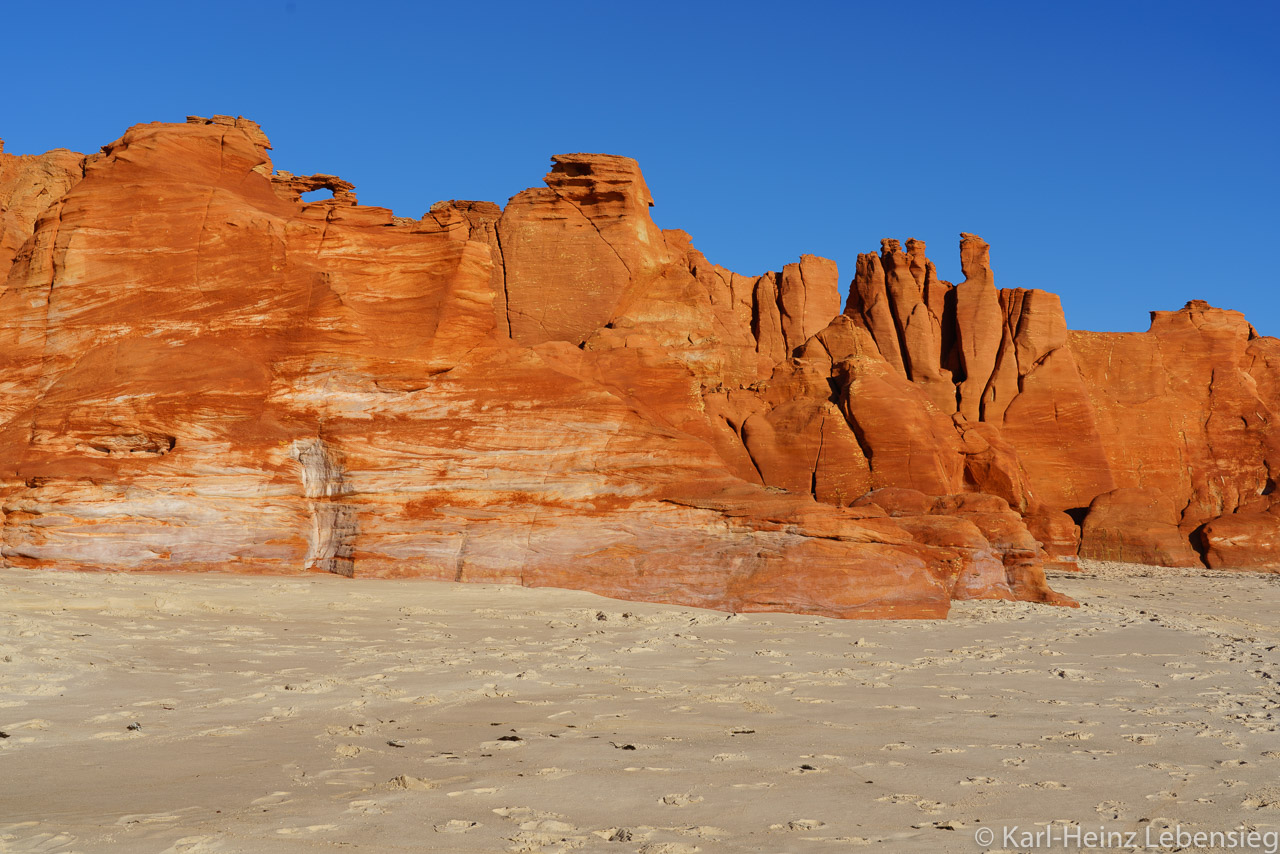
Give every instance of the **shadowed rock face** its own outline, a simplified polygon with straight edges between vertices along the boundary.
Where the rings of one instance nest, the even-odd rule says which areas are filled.
[[[845,617],[938,617],[954,596],[1062,601],[1043,582],[1042,551],[1018,517],[1025,514],[1056,560],[1070,561],[1077,532],[1064,514],[1125,483],[1104,401],[1077,360],[1056,299],[1039,291],[994,291],[984,243],[966,236],[964,286],[940,282],[919,241],[886,241],[881,256],[865,256],[842,316],[835,263],[811,255],[764,276],[742,276],[707,262],[683,232],[658,230],[647,213],[652,199],[634,160],[590,153],[556,156],[545,186],[520,193],[503,209],[487,202],[441,201],[418,221],[359,204],[352,185],[335,176],[273,173],[266,136],[247,119],[191,117],[186,124],[139,125],[96,155],[0,156],[0,197],[27,200],[2,210],[12,260],[0,255],[0,555],[7,564],[36,567],[325,572],[576,587],[612,596],[739,610],[785,610]],[[1278,469],[1267,414],[1255,414],[1257,454],[1236,464],[1235,502]],[[1230,351],[1261,396],[1279,387],[1277,349],[1252,338]],[[911,515],[855,499],[883,488],[913,489],[929,507]],[[1221,379],[1220,407],[1228,420],[1248,391]],[[300,194],[324,186],[334,198],[306,204]],[[1182,348],[1196,353],[1196,334],[1180,330]]]

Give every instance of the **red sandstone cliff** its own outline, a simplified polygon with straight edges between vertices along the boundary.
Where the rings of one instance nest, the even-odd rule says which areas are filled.
[[[1280,384],[1277,344],[1200,307],[1198,319],[1090,347],[1066,329],[1056,297],[1039,291],[996,291],[982,241],[966,235],[963,284],[940,282],[920,243],[886,241],[881,256],[863,256],[843,315],[834,262],[812,256],[761,277],[744,277],[707,262],[682,231],[659,231],[647,214],[652,199],[634,160],[604,155],[559,155],[544,186],[517,194],[504,209],[485,202],[440,202],[418,221],[362,205],[341,178],[272,172],[267,139],[251,121],[218,117],[135,127],[95,156],[0,157],[0,375],[0,559],[17,566],[148,569],[314,570],[576,587],[615,596],[744,610],[785,610],[845,616],[943,616],[953,596],[1060,600],[1044,585],[1041,542],[1055,558],[1073,558],[1081,509],[1110,494],[1085,520],[1085,547],[1132,559],[1168,533],[1167,508],[1148,513],[1116,488],[1160,489],[1177,507],[1172,529],[1218,564],[1274,564],[1276,439],[1271,403]],[[1191,475],[1133,462],[1146,433],[1123,425],[1134,396],[1173,388],[1212,425],[1197,434],[1170,420]],[[1131,387],[1111,381],[1108,367],[1131,352],[1160,356]],[[1092,531],[1114,530],[1112,507],[1151,523],[1122,542]],[[302,191],[330,187],[334,199],[303,204]]]
[[[1051,553],[1069,557],[1082,534],[1081,554],[1091,557],[1179,566],[1280,568],[1280,496],[1274,495],[1280,466],[1280,340],[1259,336],[1240,314],[1193,301],[1176,312],[1153,312],[1151,329],[1144,333],[1068,332],[1057,296],[1038,290],[995,290],[985,242],[962,234],[961,255],[966,281],[955,287],[939,281],[920,241],[908,241],[905,254],[896,241],[884,241],[881,256],[861,255],[845,313],[869,331],[886,361],[928,396],[934,411],[951,415],[958,432],[982,451],[963,451],[966,488],[1002,496],[1025,515],[1030,526]],[[941,465],[955,454],[939,443],[935,451]]]

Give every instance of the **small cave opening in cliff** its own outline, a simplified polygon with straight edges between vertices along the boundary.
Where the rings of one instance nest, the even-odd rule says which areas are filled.
[[[838,407],[840,404],[840,400],[842,392],[842,388],[837,377],[829,377],[827,381],[828,385],[831,390],[831,394],[827,398],[830,402]]]
[[[1269,477],[1261,493],[1264,496],[1272,495],[1276,490],[1276,480]]]
[[[1071,517],[1077,526],[1082,526],[1090,508],[1086,506],[1084,507],[1069,508],[1064,511]]]
[[[309,203],[318,201],[331,200],[334,196],[334,191],[330,188],[321,187],[317,189],[301,193],[301,198],[304,203]]]
[[[1192,549],[1198,556],[1203,566],[1209,566],[1207,555],[1209,548],[1209,542],[1204,532],[1208,523],[1200,525],[1190,532],[1187,538]]]

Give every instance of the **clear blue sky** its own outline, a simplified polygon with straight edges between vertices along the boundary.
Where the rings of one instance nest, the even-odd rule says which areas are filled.
[[[4,11],[0,132],[10,153],[34,153],[58,146],[92,152],[134,123],[224,112],[259,120],[274,143],[276,167],[299,173],[334,172],[356,183],[360,199],[413,217],[445,198],[504,200],[541,180],[554,153],[584,151],[624,154],[639,159],[654,195],[659,226],[684,228],[711,260],[743,273],[761,273],[810,252],[837,259],[847,285],[857,253],[878,249],[880,237],[924,239],[943,276],[958,281],[957,232],[974,231],[990,241],[998,286],[1042,287],[1062,295],[1071,327],[1104,330],[1145,330],[1149,309],[1174,309],[1193,297],[1243,311],[1263,334],[1280,335],[1280,286],[1276,271],[1280,224],[1280,2],[800,2],[774,3],[337,2],[263,0],[251,2],[11,4]]]

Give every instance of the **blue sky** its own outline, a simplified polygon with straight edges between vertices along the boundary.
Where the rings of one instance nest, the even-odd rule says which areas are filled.
[[[276,167],[298,173],[333,172],[355,182],[360,200],[416,217],[441,198],[505,199],[542,179],[551,154],[585,150],[637,157],[655,198],[658,225],[686,229],[709,259],[743,273],[760,274],[809,252],[837,259],[847,284],[858,252],[874,251],[883,237],[924,239],[944,278],[959,280],[958,232],[977,232],[990,242],[998,286],[1041,287],[1061,294],[1073,329],[1145,330],[1150,309],[1175,309],[1193,297],[1243,311],[1263,334],[1280,335],[1280,295],[1275,268],[1280,219],[1280,2],[1033,2],[435,3],[264,1],[78,4],[6,7],[0,133],[10,153],[33,153],[60,146],[90,152],[139,122],[227,112],[259,120],[274,143]]]

